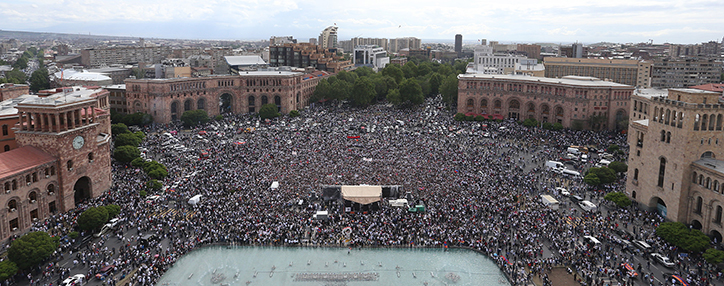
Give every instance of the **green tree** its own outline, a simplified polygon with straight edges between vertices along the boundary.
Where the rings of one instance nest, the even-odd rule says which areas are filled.
[[[1,262],[0,263],[0,282],[4,281],[11,277],[15,275],[19,270],[18,266],[13,262],[9,260],[5,260]]]
[[[387,101],[395,105],[401,104],[402,100],[398,89],[392,89],[388,91],[387,97]]]
[[[408,79],[417,77],[418,70],[417,66],[414,62],[410,61],[408,61],[402,68],[403,73],[404,77]]]
[[[356,73],[345,72],[344,70],[337,73],[336,76],[338,80],[342,80],[345,81],[350,84],[354,84],[358,77]]]
[[[597,175],[592,173],[588,173],[584,178],[584,182],[589,185],[593,186],[597,186],[601,184],[600,180]]]
[[[600,184],[608,184],[616,181],[617,177],[615,171],[607,167],[603,167],[599,168],[593,167],[588,170],[588,174],[595,174],[600,180]]]
[[[469,62],[470,61],[456,60],[453,66],[453,71],[456,75],[459,74],[463,74],[465,73],[467,69],[467,65]]]
[[[201,109],[193,110],[185,111],[182,115],[180,119],[186,127],[190,127],[195,126],[199,124],[204,124],[211,120],[210,119],[206,111]]]
[[[353,71],[359,77],[366,77],[375,74],[374,70],[371,68],[366,66],[362,66],[357,68]]]
[[[144,140],[146,136],[144,132],[139,130],[139,131],[134,132],[133,135],[138,138],[138,139],[142,141]]]
[[[466,117],[465,114],[461,113],[457,113],[456,115],[455,113],[454,120],[459,121],[465,121]]]
[[[445,79],[441,74],[437,73],[433,73],[430,77],[429,82],[431,95],[435,95],[440,94],[440,86],[441,86],[444,79]]]
[[[563,128],[562,124],[557,122],[555,123],[554,123],[551,129],[554,130],[562,130]]]
[[[131,164],[131,166],[138,168],[142,168],[145,162],[146,161],[142,158],[139,157],[134,159],[130,162]]]
[[[694,229],[690,229],[680,222],[664,222],[659,225],[656,230],[657,235],[668,242],[687,251],[700,252],[705,250],[709,244],[709,238],[699,230]]]
[[[163,186],[162,183],[157,180],[153,179],[147,182],[147,188],[153,191],[157,191],[161,190]]]
[[[400,97],[400,102],[396,105],[412,106],[421,104],[424,100],[421,87],[420,86],[415,79],[405,79],[400,85],[399,91]]]
[[[626,207],[632,204],[631,200],[623,193],[621,192],[610,192],[604,196],[604,199],[610,201],[614,203],[620,207]]]
[[[441,64],[437,71],[440,74],[444,77],[446,78],[451,75],[457,76],[457,74],[453,72],[453,70],[452,65],[447,64],[443,64],[442,66]]]
[[[705,260],[711,264],[715,265],[724,262],[724,251],[718,250],[713,248],[709,248],[704,252],[703,257]],[[1,276],[0,279],[1,281]]]
[[[611,144],[607,149],[607,150],[609,153],[613,153],[617,151],[619,151],[620,147],[619,146],[615,144]]]
[[[417,67],[417,69],[416,76],[420,77],[424,77],[431,73],[432,73],[433,69],[432,68],[432,64],[429,62],[421,62]]]
[[[154,118],[150,115],[145,113],[140,112],[136,112],[138,113],[129,114],[122,117],[123,120],[120,122],[124,123],[129,126],[134,125],[146,125],[152,122]]]
[[[331,87],[332,87],[333,98],[339,100],[348,100],[350,96],[352,89],[353,85],[350,83],[344,80],[338,80],[333,83]]]
[[[36,92],[40,90],[50,89],[50,84],[48,71],[46,68],[42,67],[32,72],[30,80],[30,90]]]
[[[432,95],[430,86],[429,79],[423,78],[424,77],[419,77],[415,79],[421,89],[421,93],[423,96],[423,97]]]
[[[120,212],[120,206],[113,204],[109,205],[106,205],[105,208],[108,214],[108,218],[109,220],[116,217]]]
[[[535,119],[529,118],[525,120],[524,120],[522,124],[523,126],[530,127],[535,127],[539,124],[538,123]]]
[[[83,212],[77,219],[78,226],[83,230],[88,231],[93,231],[99,229],[103,225],[109,220],[109,216],[108,211],[105,207],[91,207]]]
[[[132,75],[135,76],[136,79],[141,79],[145,77],[145,71],[142,69],[135,67],[133,68],[132,69]]]
[[[615,162],[611,162],[608,167],[613,170],[617,173],[622,173],[627,172],[628,168],[628,167],[625,163],[617,161],[613,161]]]
[[[384,76],[388,76],[394,79],[397,84],[401,84],[401,83],[404,78],[404,74],[400,66],[396,64],[388,64],[382,71],[382,75]]]
[[[140,152],[137,147],[126,145],[124,146],[116,147],[113,153],[114,158],[118,161],[123,163],[127,163],[130,162],[136,158],[139,158],[140,154]]]
[[[115,146],[117,147],[124,146],[131,146],[136,147],[140,145],[142,141],[142,139],[138,138],[135,134],[129,133],[124,133],[116,136],[115,142]]]
[[[360,78],[355,81],[354,86],[351,92],[350,96],[350,100],[353,105],[360,107],[365,107],[369,105],[376,96],[376,92],[374,83],[368,78],[364,77],[365,78]]]
[[[299,111],[295,110],[291,110],[289,113],[289,116],[293,118],[296,117],[300,116],[300,115]]]
[[[456,75],[450,75],[443,80],[440,88],[440,92],[443,96],[443,100],[447,103],[450,108],[457,102],[458,92],[458,80]]]
[[[167,170],[158,168],[150,171],[147,175],[152,178],[154,179],[158,179],[159,180],[164,178],[168,176],[168,174]]]
[[[126,124],[122,123],[111,124],[111,131],[113,135],[117,135],[125,133],[130,133],[130,132]]]
[[[20,84],[25,84],[27,80],[27,77],[25,73],[20,70],[16,68],[14,68],[14,69],[6,73],[7,82],[11,83]]]
[[[58,245],[57,241],[53,239],[46,232],[40,231],[35,232],[31,232],[13,241],[7,253],[8,259],[16,264],[19,269],[27,270],[37,265],[46,259],[57,249]]]
[[[16,61],[12,66],[13,68],[21,70],[27,68],[28,60],[28,58],[23,56],[16,60]]]
[[[260,109],[259,114],[259,116],[263,119],[269,119],[280,116],[279,111],[278,113],[278,108],[275,104],[271,103],[263,105]]]
[[[319,81],[319,82],[315,88],[315,89],[313,93],[311,102],[312,101],[319,101],[325,99],[331,99],[333,98],[331,90],[331,86],[328,80],[329,79],[324,78]]]

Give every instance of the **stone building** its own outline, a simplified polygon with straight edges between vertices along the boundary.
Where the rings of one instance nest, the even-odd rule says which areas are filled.
[[[659,88],[682,88],[713,83],[721,83],[722,68],[724,64],[716,57],[687,57],[685,58],[676,59],[660,58],[655,60],[652,70],[652,86]]]
[[[43,219],[58,211],[63,212],[73,209],[78,203],[99,195],[110,188],[111,183],[110,150],[110,116],[108,110],[107,91],[100,89],[89,89],[76,87],[47,97],[29,95],[17,98],[14,105],[15,114],[14,135],[18,148],[0,154],[0,238],[6,239],[12,235],[20,234],[29,227],[34,221]]]
[[[276,104],[280,112],[287,113],[293,110],[299,110],[307,106],[314,90],[320,79],[330,75],[321,71],[305,74],[306,73],[278,70],[269,70],[267,71],[252,71],[244,72],[239,75],[217,76],[194,78],[160,79],[126,79],[125,92],[128,113],[142,112],[152,115],[155,122],[163,124],[179,120],[184,111],[203,109],[212,117],[224,112],[231,112],[237,114],[258,112],[262,105],[270,103]]]
[[[543,122],[560,123],[566,128],[583,129],[622,129],[619,123],[624,121],[628,118],[630,97],[635,89],[631,86],[601,80],[594,78],[569,76],[558,79],[528,76],[524,75],[500,75],[464,74],[458,76],[459,81],[458,92],[458,112],[468,114],[501,115],[505,118],[513,118],[520,121],[530,118]]]
[[[22,95],[29,93],[29,86],[24,84],[3,83],[5,84],[0,84],[0,101],[3,101],[9,99],[15,98]]]
[[[609,59],[569,58],[544,57],[545,77],[558,78],[571,75],[595,77],[603,79],[608,79],[614,82],[639,87],[651,87],[651,76],[652,63],[647,61],[631,60]]]
[[[718,160],[724,157],[722,129],[724,114],[724,106],[720,100],[721,93],[695,89],[671,89],[667,90],[638,90],[632,97],[632,119],[630,123],[628,141],[631,148],[629,158],[626,191],[632,199],[665,217],[668,220],[686,223],[721,241],[724,230],[722,219],[724,171],[724,161]]]

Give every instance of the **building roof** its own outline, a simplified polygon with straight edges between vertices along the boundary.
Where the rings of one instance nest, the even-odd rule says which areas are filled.
[[[242,66],[263,65],[267,65],[267,63],[258,55],[249,55],[245,56],[225,56],[225,58],[227,62],[230,66]]]
[[[724,176],[724,161],[720,160],[717,160],[713,158],[702,158],[698,160],[693,162],[693,164],[695,164],[702,168],[718,174]]]
[[[459,79],[464,78],[472,79],[476,78],[485,79],[493,79],[514,80],[536,82],[552,84],[561,84],[592,87],[633,87],[626,85],[608,81],[604,81],[596,78],[575,76],[566,76],[562,78],[555,78],[537,77],[525,75],[500,75],[478,74],[462,74],[457,76]]]
[[[56,161],[56,158],[32,146],[25,146],[1,153],[0,154],[0,178],[5,178],[13,175],[22,173],[39,165]]]
[[[634,91],[634,95],[650,99],[650,98],[655,97],[668,97],[668,90],[666,89],[650,88],[646,89],[637,89]]]
[[[694,89],[699,89],[708,91],[717,92],[721,93],[724,92],[724,84],[715,84],[711,83],[709,84],[695,86],[690,87]]]
[[[16,116],[18,112],[16,106],[21,103],[26,104],[57,105],[62,105],[87,100],[90,98],[95,97],[98,92],[102,91],[102,88],[77,87],[68,87],[66,88],[52,89],[53,94],[43,97],[36,95],[22,95],[16,98],[10,99],[0,102],[0,117],[9,115]],[[63,92],[64,89],[68,92]]]
[[[54,76],[58,79],[77,81],[108,81],[113,79],[101,73],[96,72],[82,71],[66,70],[64,71],[55,73]]]
[[[717,92],[713,92],[705,90],[690,88],[672,88],[669,90],[682,92],[689,93],[710,94],[718,94]]]

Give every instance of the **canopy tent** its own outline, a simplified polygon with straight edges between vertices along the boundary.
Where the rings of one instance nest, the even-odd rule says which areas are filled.
[[[358,203],[364,205],[379,201],[380,201],[382,193],[382,186],[341,186],[341,190],[342,198],[346,200]]]

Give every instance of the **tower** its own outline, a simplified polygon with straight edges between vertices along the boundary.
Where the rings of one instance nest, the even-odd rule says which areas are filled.
[[[324,49],[331,48],[337,48],[337,31],[338,27],[336,26],[330,26],[326,28],[320,33],[318,44]]]
[[[455,37],[455,46],[454,48],[458,58],[462,56],[462,38],[463,38],[461,34],[456,34]]]
[[[16,106],[19,120],[15,133],[18,146],[33,146],[52,156],[57,159],[58,189],[58,208],[63,212],[74,208],[80,202],[99,195],[110,188],[111,182],[110,151],[111,134],[110,129],[110,114],[108,110],[108,91],[102,90],[93,94],[87,91],[80,91],[68,93],[65,97],[42,98],[20,103]]]

